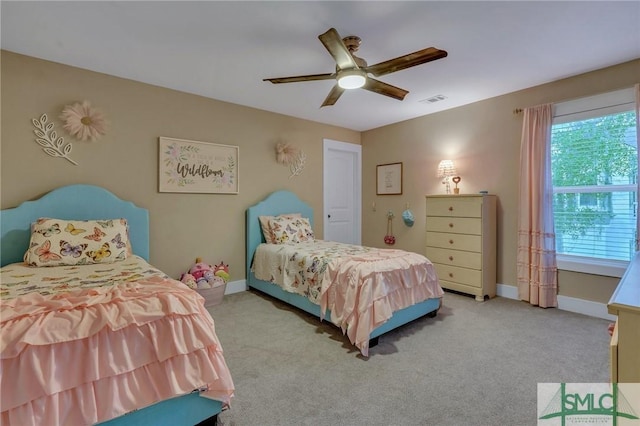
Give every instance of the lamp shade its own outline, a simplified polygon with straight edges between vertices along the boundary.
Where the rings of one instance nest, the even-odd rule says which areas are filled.
[[[455,176],[457,175],[457,171],[454,164],[452,160],[441,160],[438,166],[437,173],[437,178],[445,178]]]

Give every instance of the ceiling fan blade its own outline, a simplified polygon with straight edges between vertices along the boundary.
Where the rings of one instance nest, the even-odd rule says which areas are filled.
[[[339,69],[358,69],[358,66],[351,54],[344,44],[341,37],[334,28],[330,28],[328,31],[318,36],[318,37],[334,59]]]
[[[425,49],[376,64],[366,67],[365,71],[374,75],[375,76],[380,76],[432,61],[446,57],[448,54],[447,52],[433,47],[430,47]]]
[[[321,106],[321,107],[334,105],[340,96],[341,96],[345,89],[342,88],[337,84],[336,83],[326,98]]]
[[[362,88],[367,90],[399,100],[403,100],[404,98],[409,92],[405,90],[381,81],[368,77],[366,83]]]
[[[307,75],[287,77],[275,78],[271,78],[263,79],[263,81],[269,81],[274,84],[307,81],[322,80],[335,79],[336,75],[335,73],[327,73],[325,74],[321,74]]]

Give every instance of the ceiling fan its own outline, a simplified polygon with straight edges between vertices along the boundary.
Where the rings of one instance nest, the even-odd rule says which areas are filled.
[[[369,74],[377,77],[446,57],[448,53],[446,51],[431,47],[369,66],[364,59],[358,57],[354,54],[358,49],[362,39],[356,36],[348,36],[343,39],[333,27],[318,37],[336,62],[336,71],[332,73],[262,79],[275,84],[306,81],[337,79],[336,83],[320,107],[334,105],[345,89],[361,88],[399,100],[403,100],[408,91],[372,78]]]

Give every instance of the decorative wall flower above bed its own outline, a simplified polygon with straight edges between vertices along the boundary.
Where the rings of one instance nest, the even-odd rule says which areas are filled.
[[[291,178],[302,173],[306,162],[306,154],[301,150],[286,143],[276,143],[276,161],[281,164],[289,166],[291,174],[289,177]]]
[[[71,135],[81,141],[92,140],[96,140],[106,133],[107,122],[102,112],[92,107],[88,101],[65,106],[60,117],[64,124],[63,128]]]
[[[287,143],[277,143],[276,148],[276,159],[278,163],[285,165],[291,164],[295,159],[298,153],[298,148],[294,147]]]

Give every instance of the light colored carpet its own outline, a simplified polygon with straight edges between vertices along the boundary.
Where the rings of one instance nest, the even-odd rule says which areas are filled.
[[[607,329],[608,321],[554,309],[535,308],[523,302],[498,297],[481,303],[461,294],[445,293],[443,306],[435,319],[422,318],[381,337],[379,345],[371,349],[369,358],[362,357],[337,328],[258,292],[250,291],[226,296],[222,304],[210,308],[236,388],[236,394],[231,409],[221,414],[219,419],[226,426],[273,425],[536,425],[537,382],[609,382],[608,336]]]

